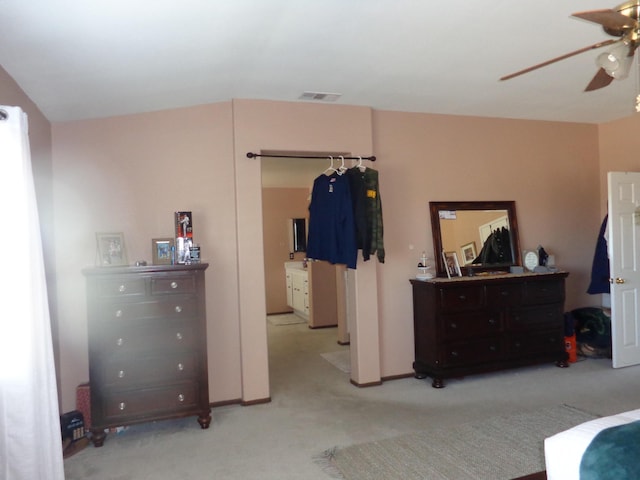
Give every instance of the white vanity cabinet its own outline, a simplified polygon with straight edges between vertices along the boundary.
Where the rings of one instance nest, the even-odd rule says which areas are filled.
[[[309,318],[309,292],[308,271],[302,267],[301,262],[288,262],[285,264],[287,296],[287,304],[299,315],[305,318]],[[294,264],[290,266],[289,263]],[[300,266],[296,265],[300,263]]]

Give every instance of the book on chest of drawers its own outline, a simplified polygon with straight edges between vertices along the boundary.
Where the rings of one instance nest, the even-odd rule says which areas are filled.
[[[538,274],[511,274],[468,277],[457,277],[453,279],[412,280],[415,360],[413,365],[416,378],[432,377],[433,388],[442,388],[444,378],[461,377],[469,374],[547,362],[553,362],[562,367],[568,366],[564,340],[564,309],[566,272]]]
[[[88,336],[92,442],[96,447],[103,444],[108,429],[132,424],[194,415],[203,429],[208,428],[211,420],[208,390],[205,290],[205,273],[208,263],[187,265],[158,265],[135,267],[100,267],[83,269],[87,285]]]

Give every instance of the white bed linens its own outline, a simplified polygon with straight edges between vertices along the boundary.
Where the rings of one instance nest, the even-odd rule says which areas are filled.
[[[640,409],[605,417],[589,421],[545,439],[544,445],[547,480],[580,480],[580,465],[583,454],[595,436],[602,430],[640,420]]]

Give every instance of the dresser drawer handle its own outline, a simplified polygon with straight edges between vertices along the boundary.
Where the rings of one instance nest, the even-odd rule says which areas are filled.
[[[116,345],[118,346],[122,346],[124,343],[124,339],[122,338],[118,338],[116,341]]]
[[[117,318],[121,318],[123,315],[123,311],[120,309],[115,312],[115,317]]]
[[[179,402],[184,402],[185,398],[184,394],[179,394],[178,397]]]
[[[489,351],[494,352],[497,350],[496,346],[494,345],[490,345],[489,347]]]
[[[497,320],[493,318],[490,318],[488,321],[489,325],[493,326],[497,324]]]
[[[174,281],[172,281],[170,285],[172,289],[176,289],[178,287],[178,283]]]
[[[176,335],[177,340],[182,340],[183,338],[183,336],[181,332],[177,332]]]
[[[458,326],[457,325],[455,322],[451,322],[450,325],[451,328],[453,329],[457,329]]]
[[[177,368],[178,371],[183,371],[184,369],[184,365],[182,363],[178,363]]]
[[[118,287],[118,291],[121,293],[124,293],[126,290],[126,285],[122,284]]]
[[[458,352],[456,351],[451,351],[451,355],[452,357],[456,357],[458,356]]]
[[[118,377],[120,378],[124,378],[125,374],[124,370],[120,370],[118,373]]]
[[[506,291],[504,290],[499,293],[504,297],[510,296],[509,295],[509,291]]]
[[[125,402],[121,402],[118,407],[121,411],[125,410],[126,406],[126,403]]]
[[[459,295],[458,299],[459,297],[459,299],[464,301],[467,298],[466,295]]]
[[[176,305],[175,308],[175,312],[177,313],[181,313],[183,309],[182,306],[178,305]]]

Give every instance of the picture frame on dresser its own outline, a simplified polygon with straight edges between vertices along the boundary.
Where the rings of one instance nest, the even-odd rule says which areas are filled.
[[[124,238],[124,234],[121,232],[106,233],[102,232],[96,232],[96,265],[101,266],[123,266],[128,265],[128,261]]]
[[[166,237],[164,238],[156,238],[152,239],[152,263],[155,265],[167,265],[172,264],[172,248],[175,244],[175,238]]]
[[[448,252],[443,251],[442,254],[443,260],[446,267],[447,276],[450,278],[453,276],[462,276],[461,270],[456,252],[452,251]]]

